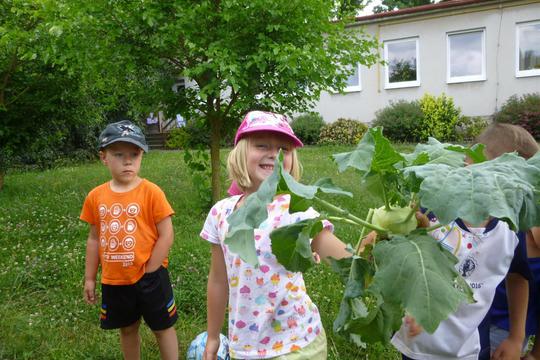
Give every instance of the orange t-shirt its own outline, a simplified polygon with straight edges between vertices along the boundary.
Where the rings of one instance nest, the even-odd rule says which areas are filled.
[[[80,219],[97,227],[99,239],[99,256],[101,267],[101,283],[111,285],[125,285],[134,284],[144,275],[145,265],[149,259],[158,237],[156,224],[174,213],[163,192],[157,185],[143,179],[139,185],[134,189],[124,193],[113,192],[108,182],[93,189],[86,198],[81,212]],[[165,268],[168,264],[168,258],[162,263]]]

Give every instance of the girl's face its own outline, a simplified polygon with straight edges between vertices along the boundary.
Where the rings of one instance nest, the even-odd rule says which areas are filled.
[[[294,146],[292,142],[287,136],[272,132],[258,132],[250,135],[248,139],[247,166],[248,172],[252,185],[248,192],[252,192],[256,191],[262,182],[273,172],[274,166],[274,162],[281,148],[283,155],[283,163],[285,171],[290,172],[292,167],[292,153]]]
[[[133,144],[125,142],[118,142],[110,145],[104,150],[100,152],[101,159],[104,165],[108,167],[114,182],[119,185],[128,186],[138,179],[138,175],[141,164],[143,151],[137,146]]]

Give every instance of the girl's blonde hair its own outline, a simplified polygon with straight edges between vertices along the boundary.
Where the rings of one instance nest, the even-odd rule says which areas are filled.
[[[504,123],[494,123],[487,127],[477,138],[475,142],[484,144],[485,146],[484,152],[488,159],[492,159],[508,152],[516,152],[525,159],[528,159],[536,154],[539,149],[539,145],[531,134],[521,126]]]
[[[237,144],[229,154],[227,162],[227,168],[230,180],[236,182],[243,191],[251,187],[252,183],[248,173],[247,164],[247,155],[249,147],[249,137],[246,137],[239,140]],[[296,148],[291,149],[292,161],[290,174],[297,181],[301,178],[302,167],[297,154]]]

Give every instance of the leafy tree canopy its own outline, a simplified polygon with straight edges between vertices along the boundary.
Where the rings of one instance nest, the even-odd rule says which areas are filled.
[[[368,66],[376,62],[376,40],[355,29],[346,29],[348,15],[358,4],[353,1],[293,0],[251,0],[203,1],[179,0],[168,2],[154,0],[142,2],[113,2],[102,0],[91,2],[75,0],[64,3],[70,7],[72,34],[77,35],[75,26],[85,26],[84,36],[91,34],[92,51],[80,52],[81,56],[94,57],[95,67],[108,67],[132,71],[131,80],[143,66],[151,70],[154,76],[142,90],[151,96],[159,93],[159,105],[169,114],[182,113],[188,120],[203,117],[210,129],[211,145],[213,199],[219,198],[219,144],[222,136],[233,131],[239,122],[241,115],[250,109],[265,109],[285,113],[307,110],[319,97],[322,90],[343,89],[354,64],[360,63]],[[178,77],[188,78],[188,88],[175,94],[170,89]]]
[[[381,5],[378,5],[373,8],[373,13],[379,13],[408,8],[424,5],[431,4],[435,2],[434,0],[382,0]]]

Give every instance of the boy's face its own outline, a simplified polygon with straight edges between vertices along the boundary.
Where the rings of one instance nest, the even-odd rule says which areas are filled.
[[[254,190],[256,191],[261,183],[273,172],[274,166],[274,162],[281,148],[283,155],[283,165],[285,171],[290,172],[292,167],[292,151],[294,147],[288,137],[272,132],[257,132],[249,136],[249,142],[247,156],[247,170]]]
[[[104,165],[107,166],[114,181],[122,185],[128,185],[137,179],[141,164],[142,158],[143,150],[137,146],[133,144],[125,142],[117,142],[110,145],[100,152],[100,157]]]

